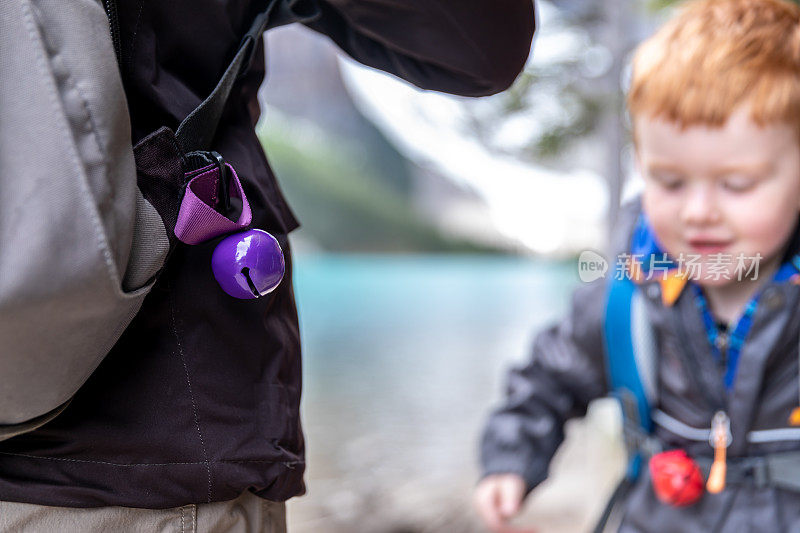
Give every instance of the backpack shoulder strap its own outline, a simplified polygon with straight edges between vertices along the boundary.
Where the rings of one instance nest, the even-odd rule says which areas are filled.
[[[286,0],[269,0],[263,11],[257,15],[240,43],[236,53],[212,92],[206,99],[183,120],[176,131],[176,136],[181,147],[187,152],[198,150],[207,150],[211,144],[226,103],[235,82],[247,72],[253,60],[259,39],[268,27],[274,27],[295,22],[303,22],[311,20],[319,15],[316,4],[308,2],[290,2]]]
[[[604,338],[607,370],[613,395],[621,402],[626,442],[631,458],[628,475],[636,477],[640,468],[642,439],[652,433],[653,425],[651,411],[656,401],[656,359],[652,327],[647,316],[641,291],[631,279],[624,276],[620,279],[614,278],[609,281],[604,322]]]

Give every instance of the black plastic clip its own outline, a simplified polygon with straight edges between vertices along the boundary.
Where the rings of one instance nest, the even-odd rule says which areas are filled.
[[[219,171],[218,203],[222,201],[222,214],[226,216],[230,210],[231,206],[229,186],[229,175],[226,164],[222,156],[217,151],[211,151],[210,153],[216,161]]]

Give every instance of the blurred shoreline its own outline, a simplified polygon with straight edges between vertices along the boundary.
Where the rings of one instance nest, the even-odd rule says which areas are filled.
[[[478,474],[477,449],[481,427],[492,406],[499,402],[506,367],[525,358],[533,334],[563,313],[577,279],[573,264],[502,256],[443,255],[302,255],[296,258],[295,283],[304,349],[304,390],[302,412],[308,447],[307,494],[288,503],[290,532],[482,532],[470,502]],[[567,424],[567,441],[553,461],[553,477],[533,493],[519,522],[537,527],[542,532],[577,532],[589,529],[622,469],[624,453],[616,432],[616,406],[607,399],[593,404],[587,419]]]

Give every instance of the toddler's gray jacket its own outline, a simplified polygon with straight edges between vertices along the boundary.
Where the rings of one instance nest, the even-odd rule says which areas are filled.
[[[687,286],[672,304],[662,301],[660,281],[656,277],[640,284],[656,338],[658,411],[655,435],[665,449],[682,448],[698,460],[706,472],[714,451],[704,438],[716,409],[722,408],[730,415],[732,441],[727,451],[729,468],[728,485],[720,495],[705,493],[699,502],[689,507],[672,507],[658,502],[653,491],[647,464],[624,502],[621,531],[697,532],[720,531],[800,531],[800,492],[785,482],[800,468],[800,442],[800,428],[790,426],[787,418],[800,401],[798,383],[798,341],[800,337],[799,285],[789,282],[770,282],[764,286],[753,319],[752,326],[741,349],[735,382],[729,392],[724,388],[722,367],[714,359],[701,313]],[[610,393],[605,363],[603,332],[607,280],[601,279],[579,287],[574,293],[569,314],[563,321],[541,332],[534,340],[530,361],[509,373],[505,402],[491,414],[480,445],[483,474],[516,472],[525,478],[529,491],[546,478],[549,462],[563,438],[563,425],[567,419],[583,415],[590,401]],[[641,207],[638,199],[624,207],[611,247],[616,254],[629,249],[630,237]],[[797,254],[797,232],[787,253]]]

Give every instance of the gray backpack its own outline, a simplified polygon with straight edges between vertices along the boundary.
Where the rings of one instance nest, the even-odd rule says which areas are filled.
[[[34,429],[60,414],[133,320],[181,236],[175,230],[190,180],[201,171],[224,191],[241,191],[241,184],[217,154],[207,151],[232,84],[251,59],[252,50],[271,16],[280,16],[281,0],[272,0],[251,27],[224,76],[208,99],[187,117],[175,133],[165,127],[150,135],[167,140],[176,147],[172,165],[159,166],[158,155],[147,149],[149,138],[132,147],[130,118],[115,53],[113,0],[3,0],[0,4],[0,250],[0,441]],[[236,213],[221,211],[216,187],[211,196],[189,207],[205,209],[204,216],[221,212],[224,227],[201,230],[203,240],[248,226],[250,212],[242,192]],[[225,197],[225,209],[230,209],[230,197]]]

